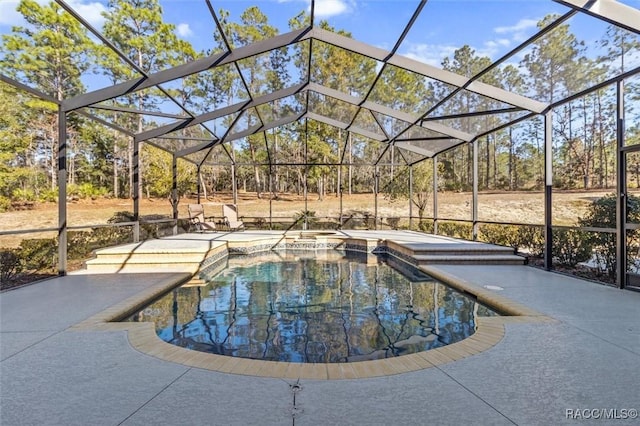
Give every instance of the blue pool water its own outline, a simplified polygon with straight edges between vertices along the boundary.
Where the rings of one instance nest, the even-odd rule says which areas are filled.
[[[397,260],[335,251],[320,252],[272,252],[267,255],[229,258],[227,270],[205,280],[206,285],[177,288],[128,320],[155,322],[157,334],[167,342],[195,350],[224,355],[255,359],[308,363],[352,362],[396,356],[427,350],[460,341],[474,333],[478,316],[498,315],[464,295]],[[396,269],[389,264],[396,262]]]

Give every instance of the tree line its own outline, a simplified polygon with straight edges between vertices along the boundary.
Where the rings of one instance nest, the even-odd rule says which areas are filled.
[[[175,26],[164,21],[158,0],[109,0],[102,34],[127,57],[123,59],[91,36],[85,28],[53,1],[44,5],[33,0],[21,0],[17,8],[27,25],[13,27],[11,33],[2,36],[0,72],[61,101],[81,94],[96,80],[116,84],[220,52],[244,46],[279,34],[257,5],[247,8],[236,23],[224,9],[218,13],[225,35],[212,31],[213,48],[201,52],[177,35]],[[196,115],[294,85],[308,79],[335,90],[369,100],[401,112],[416,113],[430,109],[453,89],[444,83],[353,53],[317,40],[307,40],[178,80],[159,89],[146,89],[111,100],[109,105],[146,111],[150,114],[127,114],[107,109],[91,110],[94,115],[136,134],[165,123],[154,114],[173,97]],[[405,164],[420,160],[420,156],[314,120],[294,122],[186,157],[196,162],[206,159],[211,165],[201,167],[199,178],[205,191],[228,190],[233,185],[257,193],[258,197],[268,193],[315,191],[320,198],[331,192],[391,191],[408,172]],[[600,37],[600,57],[587,57],[585,41],[578,39],[568,24],[561,24],[546,36],[536,40],[518,62],[498,67],[481,77],[482,82],[550,103],[582,89],[585,81],[600,81],[628,70],[640,53],[639,38],[613,25]],[[13,200],[54,201],[57,196],[57,106],[45,100],[37,99],[5,83],[0,83],[0,208],[7,209]],[[615,122],[615,88],[605,87],[554,109],[554,185],[561,189],[608,188],[615,184],[616,133]],[[79,114],[70,114],[68,124],[68,182],[71,195],[129,197],[133,196],[133,138]],[[480,190],[533,190],[542,186],[544,127],[540,116],[489,134],[478,140]],[[171,155],[157,148],[182,149],[193,145],[179,138],[218,138],[302,112],[306,103],[296,95],[256,107],[239,116],[233,115],[176,131],[171,135],[142,144],[140,158],[141,196],[166,197],[171,189]],[[469,133],[478,133],[519,117],[520,113],[499,102],[464,89],[433,111],[444,118],[435,121]],[[407,123],[316,93],[309,93],[309,110],[375,133],[395,134],[406,129]],[[464,144],[437,157],[442,189],[469,191],[473,177],[471,144]],[[444,69],[470,78],[491,64],[491,60],[465,45],[441,62]],[[178,161],[179,193],[195,192],[196,169],[193,163]],[[430,190],[432,168],[421,164],[413,170],[416,195]],[[485,111],[503,108],[501,115],[481,115],[452,119],[445,118],[467,111]],[[303,11],[289,21],[291,31],[308,25],[309,15]],[[640,125],[627,123],[627,143],[640,142]],[[626,87],[628,99],[640,101],[640,85],[633,81]],[[351,34],[321,22],[320,27],[351,38]],[[537,24],[542,29],[557,17],[550,14]],[[628,165],[640,182],[640,162]],[[177,118],[188,113],[174,107]],[[413,129],[406,136],[420,137]],[[368,90],[381,72],[373,91]]]

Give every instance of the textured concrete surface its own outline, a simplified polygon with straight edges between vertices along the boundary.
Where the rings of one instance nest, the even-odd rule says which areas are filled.
[[[476,284],[503,287],[499,294],[556,319],[552,322],[507,324],[504,338],[495,346],[479,354],[428,369],[385,377],[347,380],[272,379],[214,372],[158,359],[132,349],[125,331],[89,331],[70,327],[172,276],[167,274],[89,275],[58,278],[0,294],[0,425],[105,425],[180,424],[269,425],[364,424],[517,425],[578,424],[586,422],[566,418],[566,409],[640,409],[640,293],[624,291],[524,266],[444,266],[436,267]],[[638,419],[602,420],[589,420],[590,424],[638,425]]]
[[[611,344],[623,347],[640,355],[640,292],[622,291],[618,289],[560,274],[551,273],[531,267],[523,268],[516,266],[479,266],[439,265],[437,268],[482,286],[498,285],[503,288],[498,294],[530,307],[542,313],[557,319]]]

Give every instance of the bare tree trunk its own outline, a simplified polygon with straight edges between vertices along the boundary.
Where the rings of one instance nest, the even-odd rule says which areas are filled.
[[[203,194],[203,198],[206,200],[208,196],[207,195],[207,186],[205,181],[201,173],[198,176],[199,181],[200,179],[200,186],[202,190]]]
[[[485,155],[486,161],[485,182],[485,189],[489,189],[490,175],[490,169],[491,171],[490,164],[491,159],[490,156],[490,138],[488,134],[485,138],[486,138],[486,151]]]
[[[297,178],[296,195],[300,195],[302,187],[303,175],[300,167],[297,167],[296,170],[297,174]]]
[[[57,133],[55,130],[59,127],[57,113],[54,123],[55,127],[50,128],[49,135],[51,155],[50,156],[50,165],[51,187],[52,191],[55,191],[57,186],[57,161],[58,149],[59,143]]]
[[[471,143],[467,144],[466,168],[466,181],[465,190],[473,184],[473,154],[472,145]]]
[[[73,155],[75,149],[74,144],[73,138],[69,134],[68,143],[68,151],[66,151],[72,155],[68,155],[68,168],[67,170],[68,178],[67,180],[69,184],[76,184],[76,174],[75,155]]]
[[[133,163],[133,142],[132,138],[129,138],[128,145],[128,153],[129,175],[129,198],[133,198],[134,194],[133,193],[134,184],[133,186],[133,168],[134,170]]]
[[[143,180],[144,174],[144,164],[142,154],[143,147],[143,143],[139,143],[138,146],[138,188],[139,192],[138,196],[140,200],[142,199],[144,184]],[[143,130],[143,120],[141,115],[139,115],[138,120],[138,133],[141,133]],[[142,98],[140,95],[139,102],[139,109],[142,110],[143,108],[142,102]]]
[[[600,91],[596,91],[597,101],[597,119],[599,128],[598,133],[599,150],[600,172],[599,180],[600,188],[608,187],[608,161],[606,152],[605,148],[604,137],[604,126],[602,112],[602,101]]]
[[[257,198],[261,198],[261,190],[260,186],[261,186],[260,174],[258,166],[256,164],[256,151],[254,145],[250,141],[249,145],[250,145],[251,160],[252,159],[254,171],[255,187]],[[246,189],[246,181],[245,183],[245,191]]]
[[[514,159],[515,153],[513,137],[513,131],[512,127],[509,127],[509,150],[508,167],[508,171],[509,189],[514,191],[516,182],[517,182],[516,177],[516,170],[515,157]]]
[[[271,191],[273,192],[273,196],[277,199],[278,187],[279,179],[278,168],[277,166],[273,166],[273,181],[270,190]],[[278,134],[274,128],[274,152],[277,156],[278,150]],[[275,181],[275,186],[274,184]]]
[[[118,156],[119,154],[118,149],[118,140],[119,136],[118,132],[114,130],[113,132],[114,136],[113,151],[113,194],[115,198],[119,197],[119,177]]]
[[[583,118],[583,161],[582,159],[583,167],[583,183],[584,189],[588,189],[590,186],[590,176],[589,174],[590,170],[591,148],[590,144],[588,142],[589,135],[588,134],[587,117],[587,113],[586,96],[582,98]]]
[[[348,172],[348,194],[352,196],[352,138],[351,133],[349,133],[348,138],[348,150],[349,158],[348,156],[349,161]]]

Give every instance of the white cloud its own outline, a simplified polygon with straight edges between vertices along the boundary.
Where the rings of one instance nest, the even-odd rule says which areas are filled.
[[[487,56],[493,59],[498,59],[495,57],[499,54],[507,53],[504,51],[512,44],[511,40],[503,38],[499,38],[501,39],[491,40],[484,42],[482,47],[475,49],[477,54],[480,56]]]
[[[492,40],[485,41],[479,46],[472,46],[478,56],[485,56],[495,60],[507,53],[509,49],[513,48],[515,44],[522,42],[531,35],[529,30],[536,28],[538,20],[534,19],[520,19],[515,25],[496,27],[492,31],[500,36]]]
[[[328,18],[334,16],[351,12],[355,7],[355,0],[316,0],[314,13],[317,18]],[[292,1],[303,2],[307,4],[307,10],[309,13],[311,6],[311,0],[276,0],[280,3],[287,3]]]
[[[527,30],[535,29],[539,20],[537,19],[520,19],[515,25],[498,27],[494,28],[494,32],[498,34],[502,34],[508,37],[512,40],[517,42],[521,42],[527,39],[528,35],[532,34],[533,32]]]
[[[96,1],[92,2],[84,0],[70,0],[66,3],[93,26],[100,29],[104,22],[104,18],[102,14],[106,9],[104,5]],[[21,26],[26,25],[22,15],[16,9],[19,3],[19,0],[0,0],[0,25]],[[36,0],[40,5],[48,4],[50,0]]]
[[[101,29],[106,19],[101,14],[106,11],[105,6],[98,2],[86,2],[86,0],[70,0],[66,3],[89,23],[97,29]]]
[[[342,14],[350,11],[350,5],[346,1],[342,0],[317,0],[315,3],[315,16],[322,18],[326,18]]]
[[[20,14],[16,10],[17,4],[18,6],[18,1],[0,1],[0,25],[20,25],[22,22],[22,18]]]
[[[512,26],[503,26],[494,28],[494,32],[499,34],[516,33],[524,31],[531,28],[536,28],[538,20],[532,19],[522,19]]]
[[[460,46],[432,44],[412,44],[408,46],[408,51],[402,54],[405,56],[410,58],[433,66],[440,67],[443,59],[452,56],[455,51]]]
[[[193,35],[193,32],[190,27],[188,23],[181,23],[176,26],[176,33],[178,36],[187,38]]]
[[[521,19],[515,25],[508,26],[494,27],[493,32],[499,35],[494,39],[486,41],[476,46],[470,46],[478,56],[486,56],[494,60],[505,54],[518,43],[525,40],[536,26],[539,20],[535,19]],[[452,57],[455,51],[463,46],[457,46],[445,44],[413,44],[408,46],[408,50],[403,54],[408,57],[428,64],[440,67],[443,59],[447,57]]]
[[[456,50],[463,46],[457,46],[445,44],[413,44],[408,46],[408,50],[402,54],[407,57],[434,66],[441,67],[442,61],[447,57],[452,58]],[[500,39],[487,41],[480,47],[471,46],[477,56],[487,56],[493,60],[505,53],[505,51],[512,43],[509,39]]]

